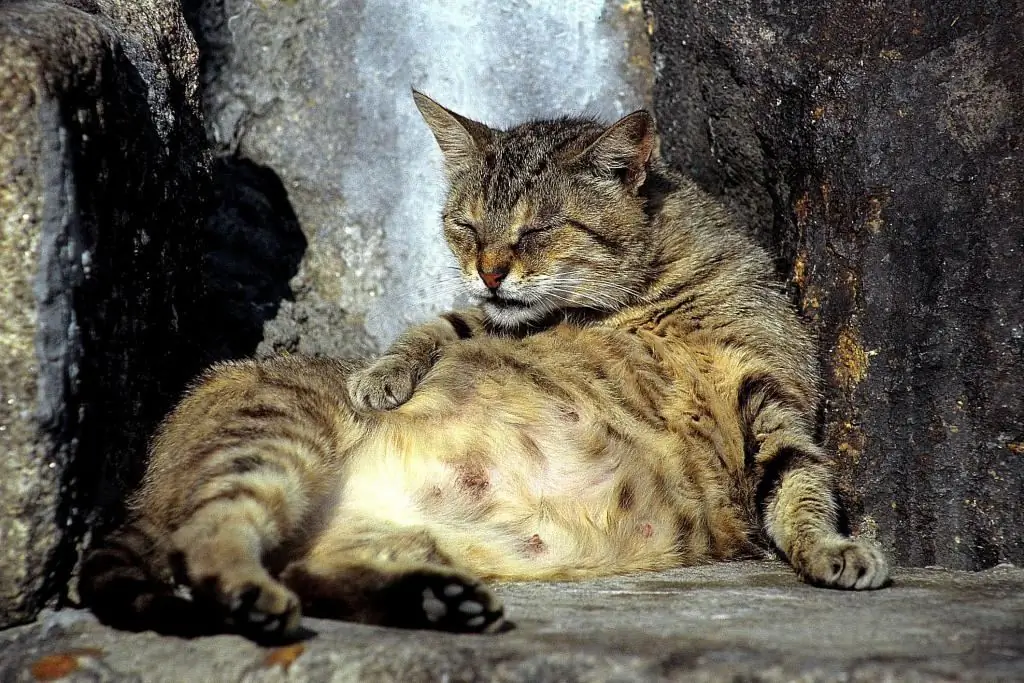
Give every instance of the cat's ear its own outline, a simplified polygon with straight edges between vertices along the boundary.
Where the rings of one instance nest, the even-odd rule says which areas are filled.
[[[492,141],[493,133],[487,126],[462,116],[444,107],[420,92],[413,90],[414,101],[425,121],[431,130],[445,158],[445,162],[450,170],[479,160]]]
[[[645,181],[650,162],[656,151],[658,141],[653,117],[646,110],[638,110],[624,117],[612,125],[578,157],[600,172],[614,175],[620,179],[630,192],[635,193]]]

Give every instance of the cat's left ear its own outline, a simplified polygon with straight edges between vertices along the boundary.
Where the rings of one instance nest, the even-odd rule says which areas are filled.
[[[447,168],[451,171],[481,159],[485,151],[490,145],[494,133],[487,126],[460,115],[444,107],[423,93],[413,90],[413,97],[416,105],[435,138],[443,154]]]
[[[638,110],[624,117],[612,125],[578,157],[585,160],[599,171],[617,176],[631,193],[635,194],[646,179],[646,174],[657,147],[657,135],[653,118],[646,110]]]

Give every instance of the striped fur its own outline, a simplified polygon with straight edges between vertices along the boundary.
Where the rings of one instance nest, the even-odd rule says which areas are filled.
[[[288,357],[220,364],[202,376],[157,433],[144,483],[131,501],[132,521],[87,556],[81,580],[81,594],[103,620],[119,627],[189,634],[235,629],[259,638],[294,635],[301,612],[368,623],[461,631],[494,631],[503,628],[502,609],[482,579],[576,579],[740,557],[767,541],[783,554],[807,582],[858,590],[884,585],[887,563],[875,547],[838,533],[829,459],[812,435],[819,390],[813,342],[771,276],[769,261],[711,198],[659,162],[652,119],[640,111],[607,128],[585,118],[535,122],[500,132],[455,114],[417,93],[417,103],[445,155],[450,190],[443,214],[445,234],[477,306],[408,330],[382,357],[367,363]]]

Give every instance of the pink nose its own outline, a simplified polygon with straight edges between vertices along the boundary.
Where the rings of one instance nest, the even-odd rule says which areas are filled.
[[[489,272],[479,271],[479,274],[486,287],[492,290],[496,290],[500,287],[501,283],[507,274],[507,271],[491,271]]]

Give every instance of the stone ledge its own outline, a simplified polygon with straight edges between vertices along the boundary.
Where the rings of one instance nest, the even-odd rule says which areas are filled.
[[[756,680],[761,681],[1003,680],[1024,678],[1024,569],[1003,566],[979,573],[923,569],[897,569],[892,588],[859,594],[817,589],[801,583],[778,562],[742,562],[578,583],[545,583],[499,586],[517,629],[499,636],[468,636],[393,630],[311,619],[304,623],[319,635],[290,648],[264,649],[233,635],[188,641],[145,634],[124,634],[101,626],[85,611],[48,612],[34,624],[0,633],[0,681],[29,681],[64,672],[104,681],[322,681],[326,680],[465,681],[473,680],[542,681]]]

